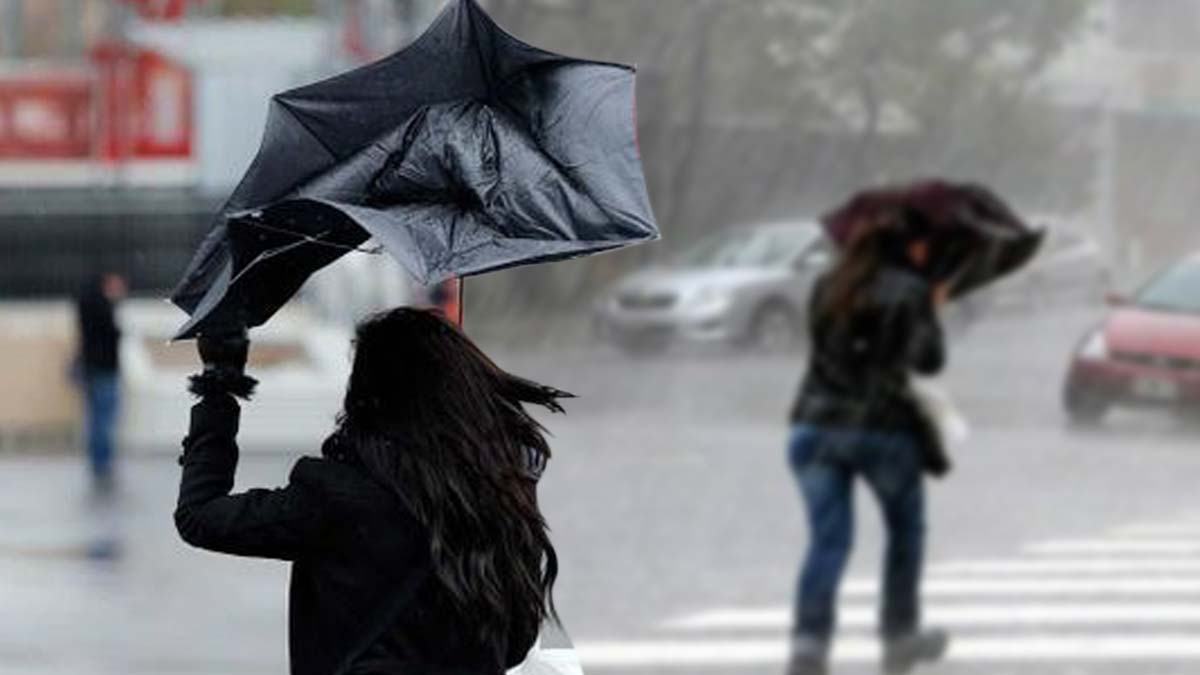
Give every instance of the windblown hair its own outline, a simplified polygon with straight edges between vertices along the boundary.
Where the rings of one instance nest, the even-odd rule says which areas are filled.
[[[536,498],[536,483],[551,453],[541,427],[522,406],[529,402],[561,413],[558,400],[571,395],[505,373],[453,324],[434,311],[401,308],[374,316],[357,327],[354,364],[337,433],[341,442],[376,479],[389,486],[431,536],[430,554],[436,575],[464,615],[479,621],[479,638],[489,645],[502,645],[512,633],[534,635],[547,616],[557,619],[551,595],[559,564]]]
[[[837,263],[824,282],[817,308],[820,319],[838,322],[848,320],[866,301],[871,283],[882,268],[889,265],[903,267],[910,266],[905,247],[910,243],[929,236],[929,229],[917,213],[901,208],[860,215],[864,220],[855,226],[852,234]]]

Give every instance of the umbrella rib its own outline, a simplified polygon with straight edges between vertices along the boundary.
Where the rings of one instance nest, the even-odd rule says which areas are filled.
[[[241,278],[257,265],[262,262],[269,259],[288,252],[303,245],[308,242],[301,240],[288,245],[265,251],[259,255],[241,271],[229,281],[229,287],[238,282]]]
[[[283,234],[296,237],[302,240],[286,247],[288,249],[300,244],[306,243],[344,250],[350,252],[357,252],[372,255],[380,255],[383,250],[382,246],[366,248],[325,241],[319,238],[330,234],[333,230],[328,230],[315,237],[313,236],[253,220],[242,221],[254,227],[275,233]]]
[[[329,230],[315,237],[276,228],[280,232],[297,236],[302,238],[290,244],[265,251],[259,255],[240,272],[230,280],[229,285],[233,285],[258,264],[272,258],[289,252],[307,244],[314,244],[369,253],[373,251],[320,241],[317,237],[324,237],[333,231]]]

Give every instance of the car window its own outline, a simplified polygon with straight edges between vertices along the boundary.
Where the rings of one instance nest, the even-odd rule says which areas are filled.
[[[747,267],[773,267],[790,265],[820,237],[816,227],[771,227],[725,233],[707,239],[684,252],[675,262],[680,267],[719,267],[724,268]]]
[[[835,260],[837,253],[831,241],[825,237],[817,237],[803,253],[799,260],[803,264],[815,267],[822,267],[827,266]]]
[[[1180,264],[1167,270],[1148,284],[1136,297],[1136,304],[1141,307],[1172,312],[1193,313],[1200,313],[1200,263],[1189,262]]]

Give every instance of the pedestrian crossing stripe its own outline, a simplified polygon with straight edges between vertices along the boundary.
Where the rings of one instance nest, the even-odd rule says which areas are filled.
[[[961,637],[952,640],[946,659],[951,662],[1043,663],[1064,662],[1078,663],[1161,662],[1200,659],[1200,641],[1195,634],[1183,633],[1133,637],[1126,633],[1073,636]],[[769,640],[671,640],[583,642],[576,645],[585,668],[678,668],[683,670],[707,667],[767,665],[782,664],[787,657],[789,646],[785,638]],[[879,658],[879,644],[874,639],[838,639],[834,646],[833,660],[837,662],[872,662]]]
[[[948,627],[1043,626],[1089,626],[1101,624],[1144,625],[1200,625],[1200,603],[1108,603],[1087,602],[1064,604],[1050,603],[952,604],[928,605],[922,612],[930,624]],[[788,630],[792,621],[792,608],[783,606],[776,607],[710,610],[670,620],[661,625],[664,629],[683,632],[763,630]],[[848,628],[873,627],[877,623],[878,611],[877,607],[857,605],[839,608],[839,625]]]
[[[1116,537],[1200,537],[1200,524],[1162,524],[1144,523],[1117,528],[1112,531],[1112,535]]]
[[[923,611],[927,624],[949,628],[953,637],[947,659],[958,663],[1067,664],[1176,664],[1200,661],[1200,523],[1200,519],[1162,523],[1138,523],[1111,530],[1106,537],[1043,541],[1024,547],[1015,558],[948,561],[930,566],[921,593],[930,600]],[[657,626],[662,639],[622,641],[583,641],[576,645],[586,667],[617,669],[677,669],[684,672],[707,668],[779,665],[787,659],[793,609],[783,606],[712,609],[670,619]],[[862,634],[877,625],[879,582],[872,578],[855,578],[843,583],[838,625],[852,631],[834,642],[835,662],[875,662],[879,657],[879,642]]]
[[[941,563],[930,568],[929,575],[941,574],[965,576],[978,575],[1009,575],[1013,576],[1062,574],[1076,576],[1131,573],[1150,575],[1189,573],[1200,573],[1200,559],[1176,558],[1145,558],[1058,557],[1054,558],[964,561]]]
[[[1026,553],[1036,555],[1077,554],[1169,554],[1192,555],[1200,553],[1200,539],[1148,539],[1126,538],[1108,538],[1102,539],[1067,540],[1046,542],[1032,545],[1025,548]]]
[[[1158,577],[1123,576],[1117,577],[1055,578],[1017,578],[1007,577],[935,578],[922,583],[922,595],[932,597],[970,595],[994,597],[1020,595],[1035,596],[1122,595],[1131,594],[1165,596],[1176,596],[1184,594],[1200,594],[1200,577]],[[854,597],[878,594],[879,581],[862,579],[843,583],[843,596]]]

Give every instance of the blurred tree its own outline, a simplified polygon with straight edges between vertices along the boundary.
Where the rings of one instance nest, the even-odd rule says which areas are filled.
[[[777,21],[795,25],[799,34],[820,36],[807,42],[777,41],[775,54],[795,66],[792,86],[815,94],[806,100],[820,102],[824,113],[845,133],[856,138],[851,150],[850,175],[855,184],[911,175],[912,170],[980,178],[1037,201],[1080,202],[1091,177],[1078,169],[1079,152],[1085,139],[1066,130],[1046,92],[1040,89],[1042,73],[1086,27],[1092,0],[1057,0],[1050,2],[1010,0],[770,0],[763,9]],[[911,150],[894,158],[878,151],[884,134],[908,139]],[[1057,195],[1036,195],[1049,186]]]
[[[315,14],[318,8],[318,0],[218,0],[216,4],[220,14],[226,16],[275,16],[280,15],[305,16]]]
[[[1085,204],[1093,179],[1087,111],[1063,109],[1044,88],[1046,68],[1087,29],[1091,0],[561,0],[489,0],[488,8],[506,28],[534,44],[570,54],[640,64],[639,108],[641,143],[656,209],[668,243],[555,268],[553,284],[539,277],[548,271],[529,272],[521,292],[569,300],[651,252],[669,249],[727,223],[814,214],[863,184],[937,174],[986,181],[1018,203],[1039,210],[1072,208]]]

